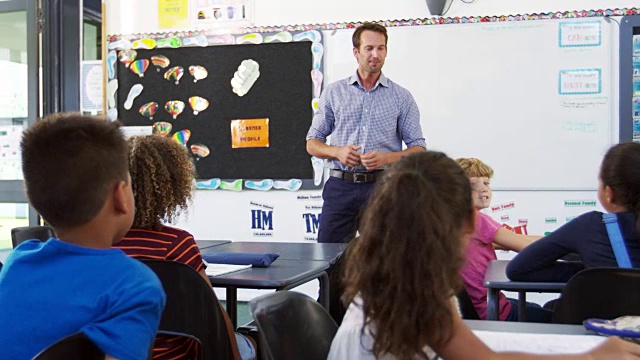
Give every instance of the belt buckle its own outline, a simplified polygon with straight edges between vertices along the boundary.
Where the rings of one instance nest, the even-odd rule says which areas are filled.
[[[353,182],[356,183],[365,183],[366,181],[366,174],[362,173],[353,173]]]

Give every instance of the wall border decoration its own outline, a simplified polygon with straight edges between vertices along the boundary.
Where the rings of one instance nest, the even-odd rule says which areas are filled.
[[[454,17],[440,17],[409,19],[383,20],[371,20],[387,27],[414,26],[478,23],[486,23],[520,21],[529,21],[559,19],[568,19],[636,15],[640,15],[640,8],[623,8],[588,10],[582,10],[514,15]],[[354,29],[363,22],[342,22],[340,23],[304,24],[248,27],[239,29],[234,29],[234,33],[238,34],[255,32],[262,33],[271,33],[312,30],[327,30]],[[201,30],[169,32],[126,34],[117,34],[107,35],[107,41],[112,42],[122,39],[140,39],[145,37],[162,38],[168,35],[182,37],[201,35],[213,36],[220,35],[220,29],[213,29],[209,30]]]

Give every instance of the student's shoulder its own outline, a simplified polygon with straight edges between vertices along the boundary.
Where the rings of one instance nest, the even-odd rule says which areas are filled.
[[[162,232],[167,234],[176,236],[178,238],[193,237],[193,235],[189,232],[183,229],[173,227],[165,225],[163,225],[161,230]]]
[[[584,213],[570,220],[568,223],[569,224],[573,223],[574,225],[589,226],[602,226],[603,213],[599,211],[593,211]]]
[[[154,288],[162,288],[161,284],[158,278],[151,268],[141,261],[128,256],[123,253],[123,257],[118,258],[117,262],[118,264],[118,271],[114,271],[115,276],[119,276],[123,282],[133,286],[146,286]]]

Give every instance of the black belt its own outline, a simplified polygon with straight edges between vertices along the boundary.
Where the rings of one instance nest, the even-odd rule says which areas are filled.
[[[355,183],[363,183],[374,182],[382,176],[383,172],[382,170],[371,172],[350,172],[334,169],[330,169],[330,176],[341,179],[349,181]]]

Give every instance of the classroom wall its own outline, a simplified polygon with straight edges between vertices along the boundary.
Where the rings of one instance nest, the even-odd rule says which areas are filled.
[[[330,23],[375,20],[422,18],[430,17],[425,0],[404,0],[400,1],[380,0],[326,0],[320,1],[298,0],[255,0],[255,26]],[[638,5],[637,1],[629,0],[602,1],[592,0],[477,0],[469,4],[458,0],[454,0],[449,11],[445,16],[449,17],[502,15],[579,10],[633,7]],[[107,34],[119,34],[157,32],[157,0],[136,0],[135,3],[128,0],[102,0],[107,6]]]
[[[240,192],[198,190],[188,215],[182,217],[176,225],[190,230],[197,239],[216,239],[268,241],[315,241],[317,218],[321,211],[322,201],[320,191],[300,191],[296,192],[278,191],[261,192],[248,190]],[[322,2],[313,2],[297,0],[255,0],[255,25],[263,26],[272,25],[307,24],[430,17],[424,0],[389,1],[385,0],[326,0]],[[515,204],[515,207],[503,209],[491,214],[498,220],[512,226],[520,226],[522,221],[527,220],[529,234],[539,234],[555,229],[572,217],[586,211],[601,208],[595,203],[596,195],[593,191],[561,194],[554,192],[496,192],[494,204]],[[485,16],[573,10],[619,8],[638,6],[636,1],[625,1],[565,0],[561,2],[549,0],[481,0],[468,4],[455,0],[447,16]],[[162,31],[157,26],[157,0],[139,0],[135,2],[120,0],[105,0],[107,19],[107,34],[124,34]],[[573,206],[575,200],[579,200],[582,205]],[[498,172],[510,169],[494,169]]]

